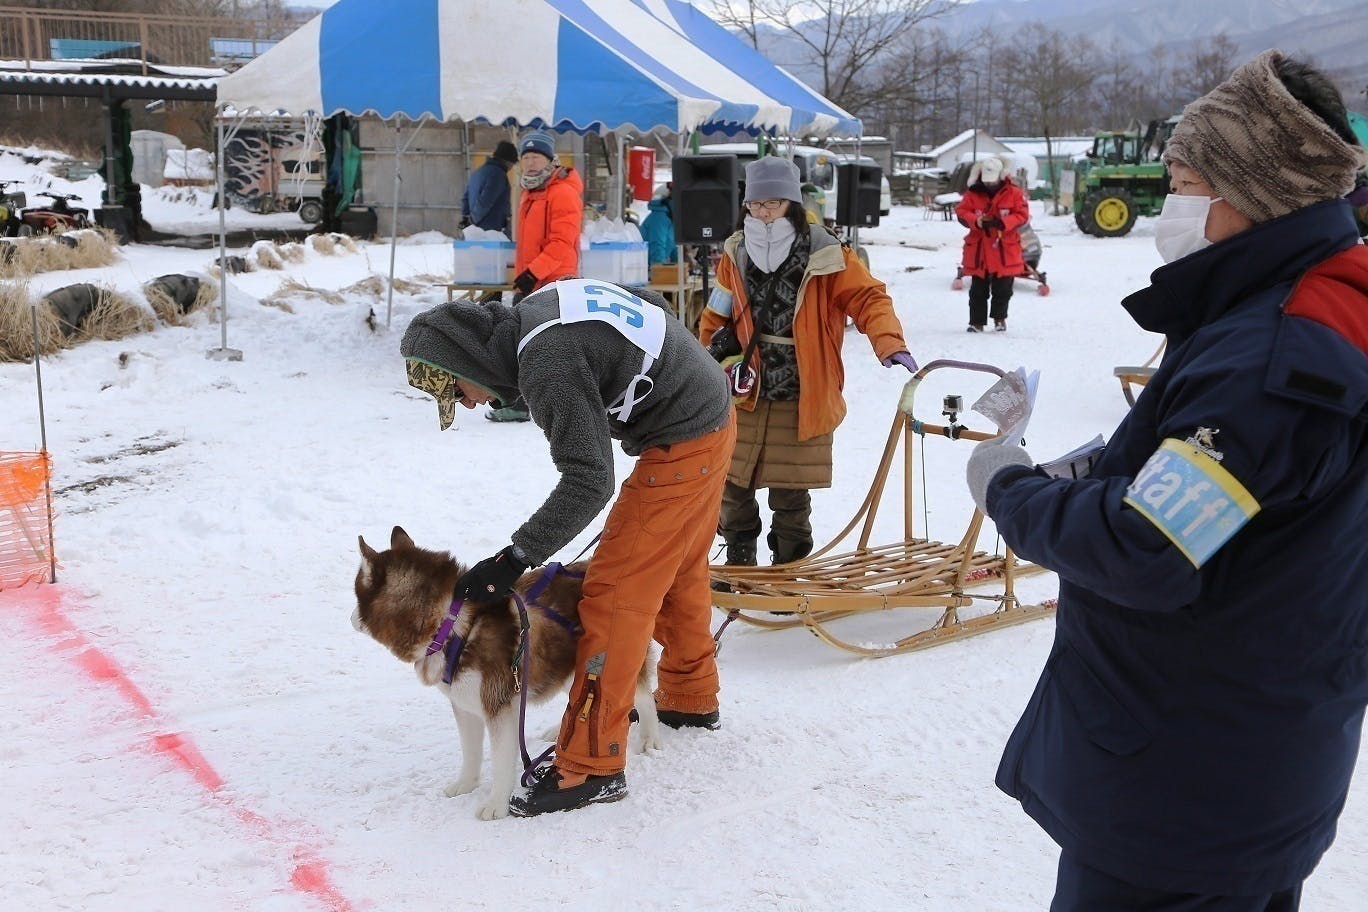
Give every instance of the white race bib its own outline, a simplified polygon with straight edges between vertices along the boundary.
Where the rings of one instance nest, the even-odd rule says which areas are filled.
[[[603,322],[614,327],[629,341],[653,359],[659,358],[666,332],[666,317],[662,309],[633,295],[616,285],[592,279],[566,279],[555,282],[559,303],[561,324],[568,324],[589,321]]]

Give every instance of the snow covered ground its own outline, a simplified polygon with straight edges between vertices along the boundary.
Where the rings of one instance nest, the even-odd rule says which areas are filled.
[[[54,459],[60,584],[0,592],[0,753],[6,848],[0,861],[6,908],[57,910],[443,910],[447,909],[882,910],[1013,912],[1048,906],[1056,848],[992,781],[1001,748],[1037,677],[1053,632],[1043,620],[914,655],[861,662],[802,632],[729,628],[720,657],[724,728],[716,733],[670,732],[661,757],[631,757],[626,802],[533,820],[477,821],[482,792],[447,800],[440,792],[458,766],[456,726],[442,697],[349,623],[359,534],[380,545],[399,523],[420,543],[472,561],[493,553],[543,498],[555,475],[534,425],[497,425],[462,410],[456,430],[439,434],[433,403],[406,386],[397,343],[409,318],[443,299],[439,288],[397,295],[388,327],[383,297],[352,291],[339,304],[301,295],[285,310],[256,304],[288,278],[333,291],[386,270],[388,247],[364,244],[359,251],[234,277],[227,342],[245,354],[240,364],[205,359],[221,331],[207,316],[120,341],[88,343],[43,361],[48,441]],[[1147,359],[1159,341],[1133,326],[1117,302],[1159,264],[1147,219],[1127,239],[1092,240],[1033,204],[1052,294],[1019,282],[1006,334],[966,335],[966,293],[950,291],[963,230],[904,207],[864,235],[876,274],[888,281],[914,355],[1040,368],[1042,381],[1028,448],[1041,461],[1116,426],[1126,407],[1111,368]],[[838,531],[867,491],[906,374],[882,368],[853,330],[846,346],[848,418],[837,434],[835,488],[815,495],[818,539]],[[1306,887],[1307,910],[1360,910],[1368,893],[1368,776],[1358,775],[1335,844]],[[926,441],[930,536],[957,539],[972,510],[962,476],[968,445]],[[109,268],[37,277],[31,290],[93,280],[133,290],[153,275],[206,268],[210,252],[132,246]],[[39,432],[33,365],[0,363],[0,450],[37,449]],[[985,376],[940,370],[919,393],[919,417],[938,419],[943,393],[975,400]],[[448,271],[450,246],[427,235],[397,248],[400,277]],[[910,630],[905,610],[846,626],[854,639],[887,640]],[[543,732],[562,710],[559,700],[530,711],[529,733]],[[1030,601],[1053,596],[1055,580],[1042,575],[1021,584]],[[898,537],[897,505],[888,503],[876,541]],[[573,557],[595,526],[560,557]]]

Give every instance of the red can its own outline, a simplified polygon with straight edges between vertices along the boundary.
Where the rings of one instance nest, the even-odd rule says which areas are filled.
[[[635,146],[628,149],[628,178],[634,200],[647,201],[651,199],[653,193],[655,180],[655,158],[654,151],[651,147]]]

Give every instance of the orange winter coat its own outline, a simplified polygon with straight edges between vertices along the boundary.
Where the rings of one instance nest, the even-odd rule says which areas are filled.
[[[1019,229],[1029,221],[1029,208],[1024,192],[1005,175],[998,189],[990,194],[982,183],[976,183],[966,190],[956,210],[958,220],[970,230],[964,241],[961,272],[972,277],[1024,275],[1024,261]],[[996,217],[1004,223],[1002,228],[984,229],[975,224],[979,216]]]
[[[555,174],[540,188],[522,191],[519,207],[514,275],[530,270],[537,278],[537,289],[559,279],[577,275],[579,270],[579,249],[583,211],[583,183],[577,173],[568,168],[558,168]]]
[[[873,277],[859,259],[824,228],[810,225],[811,251],[807,268],[800,285],[793,327],[799,380],[798,439],[804,440],[834,431],[846,415],[842,350],[847,315],[868,339],[879,360],[908,348],[885,285]],[[706,345],[715,331],[730,321],[744,350],[749,345],[754,327],[737,256],[744,256],[743,234],[739,231],[726,240],[717,271],[717,287],[700,317],[700,338]],[[752,411],[764,380],[762,376],[748,400],[738,406]],[[759,371],[759,352],[752,352],[751,367]]]

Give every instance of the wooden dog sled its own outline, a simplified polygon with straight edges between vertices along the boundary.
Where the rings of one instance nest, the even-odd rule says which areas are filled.
[[[1004,375],[1000,369],[985,365],[939,360],[922,367],[906,384],[873,483],[854,517],[831,542],[800,561],[769,567],[711,566],[714,605],[734,619],[764,628],[783,629],[802,626],[827,643],[864,656],[879,657],[918,650],[1054,614],[1054,604],[1021,605],[1015,594],[1015,579],[1042,568],[1018,562],[1009,548],[1000,556],[974,550],[985,517],[976,508],[959,543],[949,544],[916,537],[913,523],[914,499],[913,435],[941,436],[953,440],[982,441],[997,435],[971,430],[957,422],[957,411],[946,411],[946,425],[926,423],[914,418],[913,404],[917,388],[927,373],[948,367]],[[833,632],[833,621],[897,608],[941,609],[939,616],[926,629],[916,629],[893,642],[880,645],[852,641]],[[869,540],[900,441],[903,449],[903,540],[883,545],[871,545]],[[976,604],[992,606],[990,611],[962,619],[960,611]],[[837,549],[861,525],[854,551]],[[997,591],[983,591],[992,583]]]

